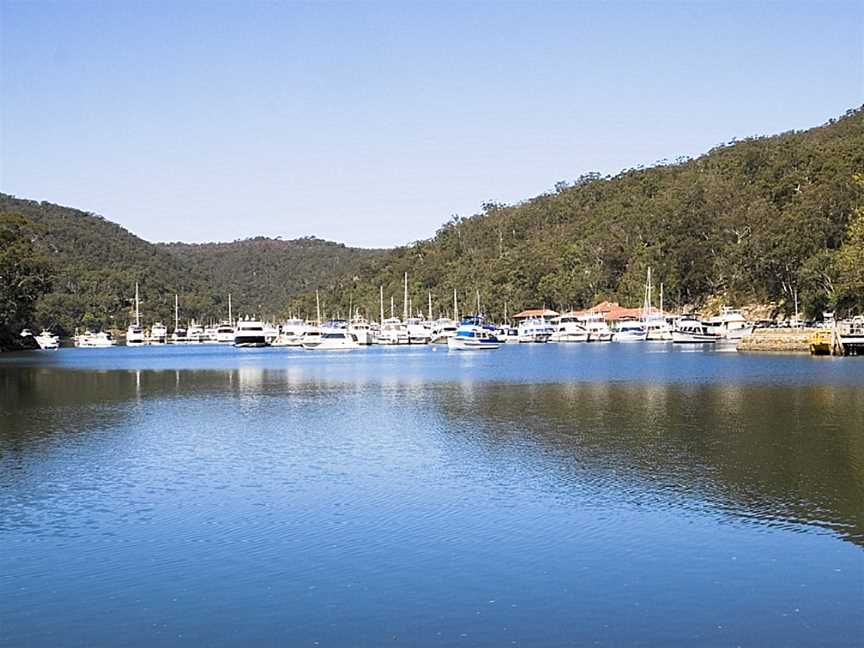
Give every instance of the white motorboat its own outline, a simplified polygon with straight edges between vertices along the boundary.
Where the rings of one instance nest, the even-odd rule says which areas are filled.
[[[34,337],[36,342],[42,350],[55,350],[59,349],[60,343],[59,337],[46,329],[43,329],[39,335]]]
[[[511,325],[505,325],[498,326],[495,330],[495,335],[502,344],[516,342],[518,342],[518,328]]]
[[[440,318],[432,323],[430,343],[439,344],[446,344],[448,339],[456,334],[459,324],[455,321],[448,318]]]
[[[81,348],[107,348],[115,345],[115,341],[110,332],[102,331],[95,333],[87,329],[83,334],[76,335],[74,339],[75,346]]]
[[[751,334],[754,328],[752,324],[748,323],[740,311],[734,308],[723,306],[721,310],[720,314],[702,322],[709,332],[716,334],[721,342],[737,343],[744,337]]]
[[[180,326],[179,319],[179,295],[175,294],[175,323],[174,330],[171,337],[171,342],[174,344],[184,344],[188,343],[188,332],[186,328]]]
[[[590,312],[579,316],[579,320],[588,332],[588,342],[608,342],[612,340],[613,332],[608,325],[601,313],[594,313]]]
[[[623,320],[619,322],[613,336],[613,341],[625,343],[628,342],[641,342],[647,340],[647,331],[639,320]]]
[[[350,323],[348,327],[348,332],[355,338],[359,345],[372,345],[374,342],[374,336],[372,328],[369,322],[364,318],[359,316],[355,316]]]
[[[204,328],[204,332],[201,338],[201,342],[209,344],[215,344],[219,343],[218,334],[218,327],[211,325]],[[231,328],[231,340],[233,340],[233,328]]]
[[[578,316],[574,313],[565,313],[552,320],[552,325],[554,330],[549,341],[559,343],[588,342],[589,332],[580,322]]]
[[[309,350],[332,351],[346,351],[359,349],[360,345],[354,337],[349,333],[347,329],[337,329],[331,328],[321,332],[317,339],[303,342],[303,348]]]
[[[188,342],[192,344],[198,344],[203,342],[206,340],[205,333],[205,329],[193,319],[190,322],[186,333]]]
[[[392,317],[383,320],[376,342],[383,345],[394,345],[409,344],[410,340],[407,329],[398,317]]]
[[[222,322],[216,327],[215,334],[215,342],[219,344],[234,344],[236,333],[234,325],[229,322]],[[262,333],[263,331],[263,325],[262,327]]]
[[[320,344],[322,340],[322,331],[317,327],[307,327],[301,337],[301,345],[305,348],[312,348]]]
[[[287,320],[281,324],[279,333],[276,338],[272,343],[272,346],[287,347],[298,347],[302,345],[304,333],[307,331],[307,325],[304,320],[297,318],[293,318]]]
[[[857,316],[850,319],[842,321],[836,324],[839,338],[845,353],[859,355],[864,353],[864,316]]]
[[[478,317],[468,317],[458,327],[455,335],[447,339],[448,349],[464,351],[465,350],[492,350],[500,348],[501,343],[496,336],[493,327],[483,325],[482,320]]]
[[[554,332],[554,328],[543,316],[538,317],[529,317],[522,320],[517,327],[518,335],[518,341],[521,343],[543,343],[548,342]]]
[[[147,343],[151,345],[157,345],[166,344],[168,334],[168,330],[166,326],[159,321],[151,326],[149,335],[147,338]]]
[[[234,339],[233,343],[235,347],[244,348],[256,348],[269,346],[265,336],[264,325],[258,320],[246,318],[238,320],[234,335]]]
[[[431,328],[423,318],[415,317],[409,317],[406,321],[406,328],[408,335],[408,344],[428,344],[431,339]]]
[[[143,346],[146,342],[146,337],[145,332],[140,323],[140,317],[139,286],[136,282],[135,289],[135,323],[128,326],[126,334],[125,342],[127,346]]]
[[[721,338],[718,334],[709,330],[701,321],[692,317],[686,316],[679,319],[672,331],[672,341],[675,343],[715,343]]]
[[[264,333],[265,339],[268,344],[272,345],[277,339],[280,333],[278,328],[271,323],[264,323]]]

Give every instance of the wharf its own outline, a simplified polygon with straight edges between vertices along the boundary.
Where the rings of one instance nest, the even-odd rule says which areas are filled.
[[[737,346],[737,350],[743,352],[797,352],[810,353],[809,341],[814,332],[814,329],[755,329],[752,334],[744,337]],[[831,330],[825,329],[829,334]]]

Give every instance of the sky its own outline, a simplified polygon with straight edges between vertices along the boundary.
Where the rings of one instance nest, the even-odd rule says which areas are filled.
[[[452,215],[471,216],[486,201],[514,203],[551,190],[555,183],[595,171],[605,174],[684,155],[695,156],[731,139],[813,127],[864,103],[864,0],[849,2],[256,2],[0,1],[0,191],[98,213],[150,241],[227,241],[259,235],[291,238],[310,235],[365,247],[393,246],[431,237]]]

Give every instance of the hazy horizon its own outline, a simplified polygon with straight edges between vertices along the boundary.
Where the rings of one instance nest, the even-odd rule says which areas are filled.
[[[454,214],[470,216],[487,200],[513,204],[550,190],[557,182],[595,171],[605,175],[682,156],[695,157],[726,141],[814,127],[864,103],[864,3],[853,2],[824,5],[622,4],[536,5],[446,4],[419,6],[390,3],[261,5],[255,4],[41,5],[1,1],[0,190],[27,199],[42,200],[96,213],[150,242],[226,242],[259,236],[289,239],[311,236],[359,247],[393,247],[429,237]]]

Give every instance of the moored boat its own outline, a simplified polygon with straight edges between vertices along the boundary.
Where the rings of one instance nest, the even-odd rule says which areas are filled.
[[[322,331],[315,341],[304,341],[303,348],[308,350],[325,351],[347,351],[359,349],[360,345],[354,337],[349,332],[347,328],[339,329],[330,328]]]
[[[702,322],[693,317],[686,316],[679,319],[672,331],[672,341],[675,343],[716,343],[720,338],[718,334],[709,330]]]
[[[115,345],[115,341],[110,332],[102,331],[94,333],[88,329],[82,334],[74,336],[74,343],[76,347],[83,348],[107,348]]]
[[[33,337],[41,350],[58,350],[60,345],[59,337],[46,329],[43,329],[38,336]]]
[[[552,321],[552,325],[554,330],[549,341],[559,343],[565,343],[588,342],[589,332],[580,322],[578,316],[574,313],[564,313]]]
[[[457,350],[492,350],[500,348],[501,343],[495,335],[494,330],[491,326],[484,326],[480,317],[467,317],[458,327],[455,335],[447,339],[448,349]]]
[[[628,342],[641,342],[647,340],[647,331],[643,324],[637,320],[623,320],[618,323],[616,330],[614,331],[612,341],[617,342],[625,343]]]
[[[234,335],[234,346],[240,348],[255,348],[269,346],[265,336],[264,325],[258,320],[248,318],[239,320]]]

